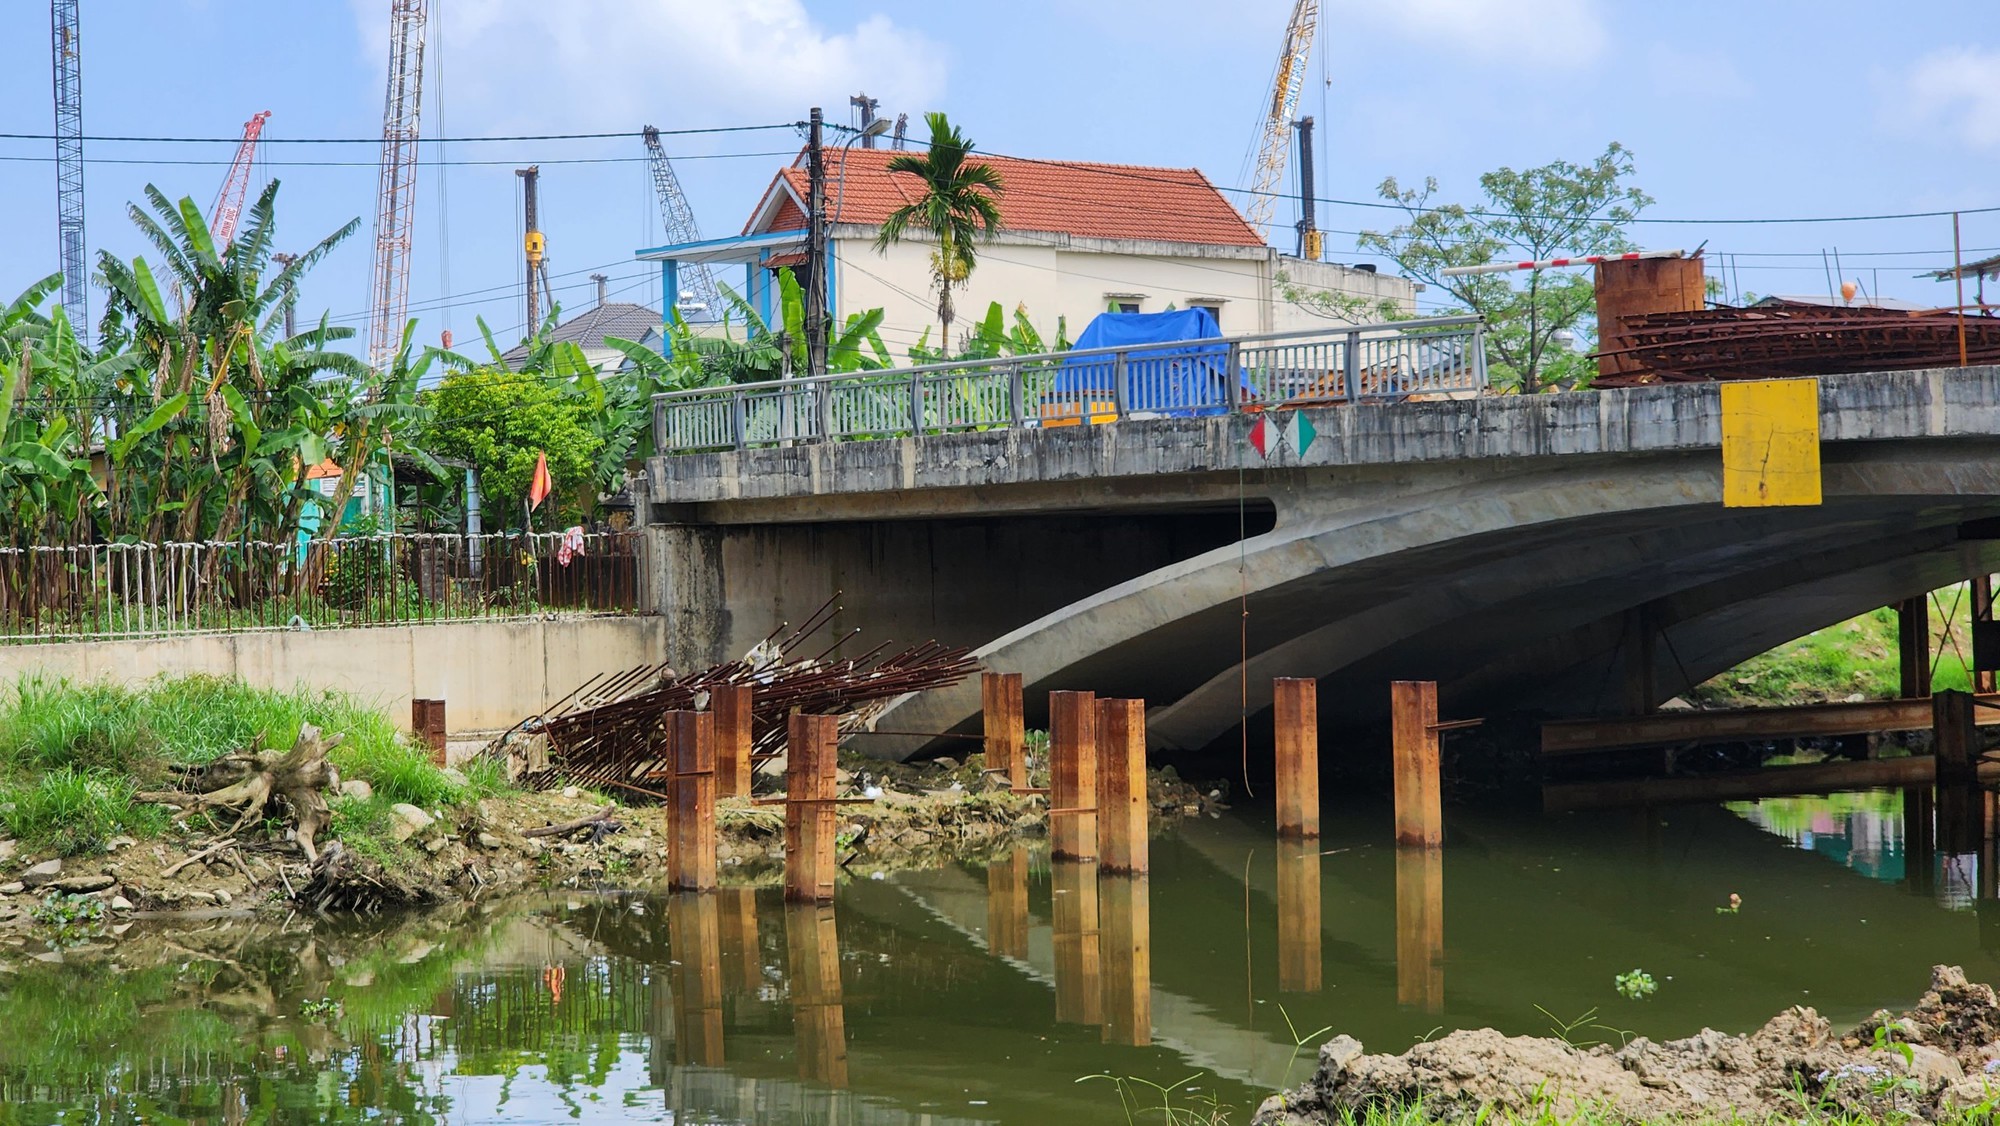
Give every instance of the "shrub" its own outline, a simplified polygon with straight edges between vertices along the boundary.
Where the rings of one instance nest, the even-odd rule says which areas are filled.
[[[171,816],[162,806],[133,803],[134,783],[128,778],[62,766],[28,783],[0,784],[0,825],[34,849],[50,849],[66,857],[99,850],[115,835],[150,836],[163,832]]]

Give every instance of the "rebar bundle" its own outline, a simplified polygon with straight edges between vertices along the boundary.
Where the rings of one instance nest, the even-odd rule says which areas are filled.
[[[1601,354],[1635,358],[1647,370],[1602,377],[1592,384],[1599,387],[1744,378],[1770,378],[1955,366],[1960,362],[1962,337],[1966,363],[2000,363],[2000,318],[1981,313],[1962,315],[1956,310],[1904,310],[1776,302],[1742,308],[1720,307],[1697,311],[1644,314],[1623,319],[1629,346]]]
[[[713,688],[725,685],[752,685],[752,759],[766,759],[781,753],[791,713],[840,716],[843,732],[864,728],[884,704],[904,694],[954,685],[979,669],[968,649],[929,642],[883,656],[886,642],[856,657],[830,658],[830,654],[861,631],[848,631],[813,657],[797,658],[793,654],[828,626],[839,609],[831,598],[798,628],[782,636],[784,625],[741,658],[684,676],[663,665],[646,665],[590,680],[522,729],[547,736],[549,769],[521,779],[522,785],[543,788],[564,782],[589,787],[607,787],[628,795],[663,796],[667,770],[660,738],[664,716],[672,710],[705,710]]]

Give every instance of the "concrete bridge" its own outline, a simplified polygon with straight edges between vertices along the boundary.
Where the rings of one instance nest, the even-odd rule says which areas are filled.
[[[1307,409],[1320,435],[1302,457],[1281,449],[1266,460],[1245,440],[1253,415],[1139,419],[1066,427],[1021,426],[874,440],[804,442],[657,457],[650,466],[656,583],[673,661],[685,667],[740,654],[784,620],[795,620],[842,590],[840,628],[862,627],[861,642],[938,640],[974,646],[989,667],[1024,673],[1031,724],[1051,688],[1145,697],[1155,743],[1191,751],[1219,744],[1240,725],[1246,680],[1251,717],[1268,710],[1272,676],[1317,676],[1328,726],[1380,713],[1390,678],[1439,680],[1447,713],[1532,709],[1559,716],[1647,709],[1769,647],[1851,616],[2000,566],[2000,367],[1830,376],[1820,386],[1824,503],[1816,508],[1724,509],[1717,386],[1681,384],[1560,395],[1353,403]],[[882,721],[885,729],[937,732],[973,723],[979,707],[977,684],[904,702]]]

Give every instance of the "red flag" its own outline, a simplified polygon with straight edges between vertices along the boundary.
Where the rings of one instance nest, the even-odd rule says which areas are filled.
[[[537,462],[530,480],[528,494],[531,510],[537,507],[553,490],[553,484],[548,466],[545,452],[538,452]]]

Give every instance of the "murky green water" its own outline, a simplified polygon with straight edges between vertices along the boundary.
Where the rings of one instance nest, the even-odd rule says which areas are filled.
[[[1314,848],[1277,848],[1266,822],[1206,819],[1156,838],[1149,879],[1111,879],[1025,851],[998,863],[847,884],[833,908],[788,908],[772,890],[669,899],[570,892],[419,920],[341,926],[213,924],[133,931],[121,947],[26,964],[0,981],[0,1123],[308,1121],[830,1123],[1123,1122],[1110,1084],[1075,1081],[1094,1072],[1193,1083],[1247,1117],[1261,1096],[1312,1067],[1293,1036],[1329,1027],[1391,1051],[1440,1029],[1485,1026],[1532,1034],[1580,1017],[1578,1037],[1750,1029],[1789,1003],[1811,1003],[1840,1022],[1915,1000],[1933,962],[1960,962],[1977,978],[2000,980],[1999,937],[1985,834],[1962,825],[1965,803],[1883,794],[1551,818],[1454,817],[1442,856],[1397,856],[1381,809],[1327,814],[1333,833]],[[1660,982],[1652,1000],[1621,999],[1612,976],[1639,967]],[[338,1011],[303,1011],[325,997]]]

